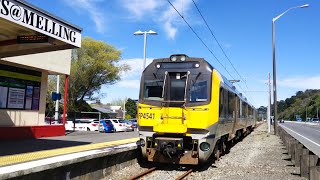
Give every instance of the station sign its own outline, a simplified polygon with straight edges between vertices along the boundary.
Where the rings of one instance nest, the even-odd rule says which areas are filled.
[[[78,29],[66,23],[62,20],[38,9],[33,7],[30,5],[22,1],[8,0],[0,0],[0,18],[3,18],[9,21],[20,25],[36,31],[40,33],[62,41],[77,47],[81,47],[81,29]]]

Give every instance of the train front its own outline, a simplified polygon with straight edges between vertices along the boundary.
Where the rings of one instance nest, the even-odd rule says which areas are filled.
[[[150,161],[163,163],[186,164],[197,164],[208,159],[212,152],[215,145],[215,135],[217,127],[218,117],[218,109],[219,79],[216,71],[202,58],[190,58],[185,55],[173,55],[168,58],[156,59],[145,69],[142,75],[140,87],[138,114],[138,126],[140,137],[140,143],[143,156]]]

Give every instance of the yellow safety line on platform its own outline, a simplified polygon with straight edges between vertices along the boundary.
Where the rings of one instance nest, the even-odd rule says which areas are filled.
[[[83,145],[71,147],[63,148],[48,150],[38,151],[29,153],[25,153],[21,154],[4,156],[0,157],[0,166],[5,166],[9,165],[14,164],[30,161],[46,158],[55,156],[62,155],[79,152],[84,151],[92,150],[110,146],[117,145],[125,144],[135,142],[140,138],[132,138],[130,139],[120,140],[116,141],[106,142],[93,144]]]

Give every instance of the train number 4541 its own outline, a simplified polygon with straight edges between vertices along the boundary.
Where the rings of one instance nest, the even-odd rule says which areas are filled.
[[[140,113],[138,114],[139,118],[140,119],[154,119],[155,117],[155,113]]]

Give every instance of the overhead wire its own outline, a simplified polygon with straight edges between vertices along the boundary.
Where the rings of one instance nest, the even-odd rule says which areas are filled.
[[[184,17],[176,8],[170,1],[171,0],[167,0],[167,1],[178,14],[188,26],[191,30],[201,42],[213,56],[216,60],[224,69],[229,75],[231,78],[235,79],[227,69],[225,65],[222,64],[222,63],[208,46],[197,33],[187,21]],[[243,81],[248,89],[248,87],[245,80],[244,79],[236,69],[231,61],[226,54],[221,45],[218,41],[214,34],[213,33],[211,29],[208,25],[202,14],[198,8],[193,0],[192,0],[201,16],[205,22],[205,23],[210,31],[212,36],[213,36],[223,53],[226,57],[231,65],[238,75]],[[245,92],[241,85],[239,83],[238,85],[239,87],[243,92],[247,96],[248,96]],[[251,97],[249,98],[253,100]]]
[[[192,31],[197,37],[201,42],[213,56],[226,71],[230,76],[231,78],[235,79],[231,74],[221,62],[212,51],[202,39],[195,31],[192,27],[181,14],[176,8],[170,1],[171,0],[167,0],[168,2],[174,9],[184,21],[189,27]]]
[[[227,55],[219,42],[214,34],[212,30],[209,26],[207,22],[201,12],[194,0],[192,0],[192,1],[196,8],[198,12],[202,18],[206,25],[206,26],[209,30],[211,34],[217,43],[219,47],[223,53],[227,60],[228,60],[232,67],[238,75],[240,78],[245,84],[248,89],[247,83],[246,85],[246,81],[240,74],[234,66],[230,59]]]

